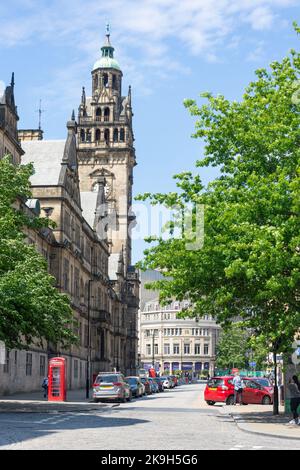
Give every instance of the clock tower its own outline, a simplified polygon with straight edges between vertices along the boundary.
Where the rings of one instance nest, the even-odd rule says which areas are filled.
[[[100,182],[104,182],[108,216],[107,233],[107,240],[110,245],[110,254],[123,254],[125,271],[131,265],[131,249],[130,228],[134,223],[134,217],[130,212],[132,200],[133,169],[136,164],[132,123],[131,88],[130,86],[127,96],[122,96],[122,80],[123,74],[117,61],[114,57],[114,48],[111,44],[109,27],[107,27],[105,42],[101,50],[101,57],[94,65],[92,72],[92,96],[87,98],[85,89],[83,88],[78,117],[78,139],[80,188],[82,193],[96,192]]]

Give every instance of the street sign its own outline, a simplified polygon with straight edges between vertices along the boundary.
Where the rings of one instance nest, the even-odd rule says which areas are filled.
[[[250,367],[255,367],[256,366],[256,362],[254,361],[253,361],[249,363]]]

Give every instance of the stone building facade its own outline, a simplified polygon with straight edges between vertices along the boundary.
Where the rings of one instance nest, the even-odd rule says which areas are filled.
[[[59,345],[45,344],[43,348],[33,347],[26,351],[6,351],[6,362],[0,368],[0,394],[39,389],[43,378],[47,372],[48,359],[59,354],[67,359],[67,377],[68,389],[84,387],[88,376],[91,383],[94,375],[101,371],[117,369],[125,373],[133,373],[137,363],[137,316],[139,304],[139,275],[137,270],[131,266],[131,241],[127,231],[118,230],[118,226],[127,226],[132,218],[126,211],[131,201],[132,179],[132,169],[135,164],[134,149],[128,145],[120,145],[117,156],[111,153],[111,148],[93,140],[82,141],[82,129],[87,133],[88,129],[82,120],[89,111],[82,112],[83,98],[77,124],[74,113],[67,125],[68,133],[66,141],[49,141],[41,139],[42,134],[33,130],[20,131],[21,147],[18,141],[15,110],[15,149],[8,148],[9,153],[20,156],[13,160],[18,164],[22,155],[22,163],[33,163],[36,172],[31,179],[33,198],[24,209],[31,212],[33,217],[40,214],[51,219],[57,224],[53,230],[27,231],[27,242],[35,245],[37,249],[48,261],[49,272],[55,276],[58,290],[69,295],[74,317],[74,331],[79,335],[79,344],[71,347],[68,351],[60,349]],[[109,217],[112,207],[117,208],[117,226],[111,227]],[[112,65],[106,62],[98,67],[98,72],[110,74]],[[14,104],[13,91],[13,87],[6,92],[10,102]],[[123,239],[117,236],[121,232]],[[126,198],[125,204],[123,198],[124,193]],[[119,71],[118,78],[123,74]],[[109,34],[106,39],[109,43]]]
[[[14,74],[12,74],[11,84],[7,86],[2,96],[0,96],[0,158],[8,154],[10,155],[14,163],[19,164],[21,160],[21,157],[24,153],[20,145],[18,137],[17,124],[19,117],[17,112],[17,108],[15,104],[14,91]]]
[[[221,329],[209,315],[198,319],[182,319],[178,317],[178,313],[190,306],[187,301],[182,302],[174,301],[169,305],[162,307],[156,298],[145,303],[140,315],[140,339],[139,350],[142,364],[147,370],[154,362],[156,369],[163,373],[166,371],[175,372],[178,370],[183,372],[187,371],[199,374],[204,370],[209,372],[211,376],[214,373],[216,353],[216,347]]]

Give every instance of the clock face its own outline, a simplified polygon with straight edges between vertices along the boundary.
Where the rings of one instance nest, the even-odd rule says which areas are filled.
[[[105,197],[108,198],[111,196],[111,186],[110,184],[106,182],[106,185],[104,187]],[[93,192],[97,192],[96,193],[99,191],[99,183],[95,183],[97,184],[94,184],[93,188]]]

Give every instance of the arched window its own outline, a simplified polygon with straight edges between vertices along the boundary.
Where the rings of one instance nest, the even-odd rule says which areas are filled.
[[[124,142],[125,140],[125,132],[124,128],[121,128],[120,131],[120,142]]]
[[[96,121],[100,121],[101,119],[101,115],[102,113],[101,108],[97,108],[96,111]]]
[[[104,121],[107,122],[109,121],[110,115],[110,110],[107,106],[104,110]]]
[[[103,75],[103,86],[106,87],[108,86],[108,75],[109,74],[105,73]]]
[[[95,89],[98,88],[98,75],[95,75],[94,80],[94,87]]]
[[[96,142],[99,142],[100,140],[101,134],[100,129],[96,129],[95,138]]]
[[[113,141],[114,143],[118,142],[118,129],[115,128],[113,134]]]
[[[117,90],[117,79],[116,75],[113,75],[112,78],[112,88],[115,90]]]
[[[88,130],[86,132],[86,140],[87,142],[91,142],[91,132],[92,131]]]
[[[110,131],[109,129],[105,129],[104,134],[104,138],[106,145],[109,145],[110,137]]]
[[[80,138],[81,142],[85,142],[85,131],[82,129],[81,128],[80,134]]]

